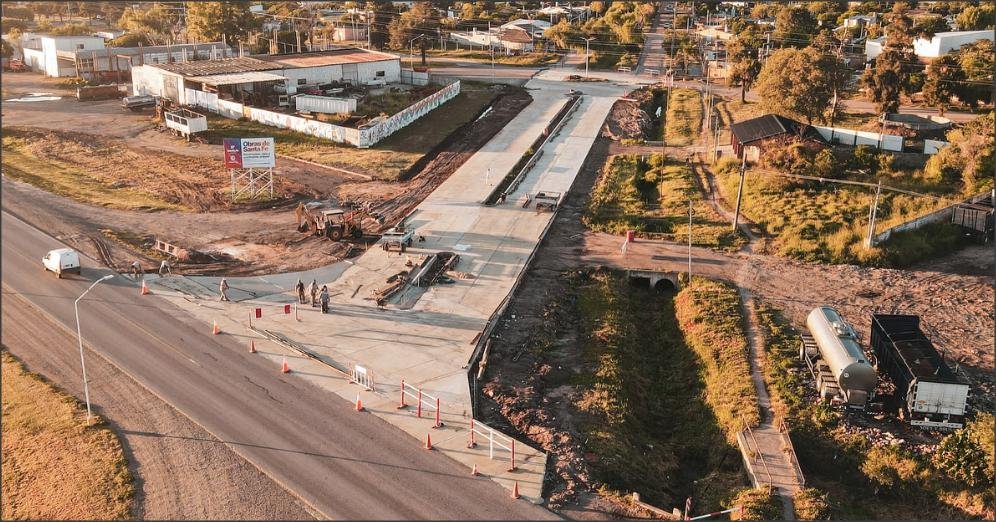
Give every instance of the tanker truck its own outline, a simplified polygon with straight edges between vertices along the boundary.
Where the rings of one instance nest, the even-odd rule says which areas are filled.
[[[804,334],[799,356],[806,364],[816,383],[817,389],[822,399],[836,405],[842,404],[854,409],[864,410],[867,403],[873,396],[878,380],[876,370],[869,361],[860,344],[855,329],[844,320],[836,309],[828,306],[822,306],[811,311],[807,318],[807,325],[810,335]]]

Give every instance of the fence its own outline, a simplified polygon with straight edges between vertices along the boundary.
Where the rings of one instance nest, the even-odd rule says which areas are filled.
[[[821,126],[813,126],[821,136],[832,143],[852,146],[863,145],[868,145],[885,150],[899,152],[903,151],[903,144],[904,140],[902,136],[884,135],[879,133],[855,130],[851,129]]]
[[[390,117],[378,120],[373,124],[361,129],[350,128],[248,106],[235,102],[219,99],[217,95],[193,89],[185,89],[185,99],[188,105],[196,106],[232,119],[245,118],[267,125],[296,131],[340,143],[346,143],[362,148],[369,147],[403,128],[460,93],[460,81],[456,82],[421,100]]]
[[[925,139],[924,142],[923,153],[929,155],[938,153],[941,149],[949,144],[949,142],[945,141]]]
[[[444,103],[455,97],[460,93],[461,85],[460,81],[456,81],[433,94],[415,103],[401,111],[387,118],[380,120],[376,124],[359,129],[357,146],[362,148],[371,146],[408,125]]]
[[[473,448],[477,446],[477,436],[486,437],[489,447],[489,458],[493,460],[495,448],[504,449],[510,452],[510,458],[508,471],[514,471],[517,469],[515,463],[515,440],[509,437],[479,421],[476,421],[471,417],[469,434],[468,447]]]
[[[874,246],[889,239],[895,233],[910,231],[915,230],[926,224],[950,220],[956,208],[960,205],[977,201],[989,195],[989,192],[985,192],[963,202],[954,204],[917,217],[886,229],[879,233],[873,236],[870,242],[870,246]]]
[[[405,409],[408,405],[405,400],[406,396],[413,398],[417,401],[416,410],[417,417],[421,418],[423,407],[433,409],[435,413],[435,420],[433,428],[438,428],[444,425],[440,419],[441,410],[439,398],[435,397],[423,392],[421,387],[415,387],[408,384],[402,379],[400,391],[400,403],[397,409]]]
[[[349,364],[349,375],[350,383],[358,384],[364,387],[367,391],[376,392],[375,383],[373,373],[366,368],[357,364]]]
[[[789,460],[798,479],[800,489],[805,487],[805,479],[790,437],[788,428],[783,419],[779,419],[778,426],[778,430],[782,436],[783,447],[783,451],[789,456]]]
[[[737,440],[741,450],[742,455],[752,482],[755,487],[761,487],[761,484],[765,484],[770,492],[772,485],[772,478],[766,462],[751,428],[744,421],[744,429],[737,433]],[[761,463],[766,481],[762,481],[756,468],[758,461]],[[750,442],[753,442],[753,448],[751,448]]]

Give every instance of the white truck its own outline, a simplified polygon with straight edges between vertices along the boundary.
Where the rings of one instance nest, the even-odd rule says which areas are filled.
[[[413,244],[415,232],[415,228],[407,226],[403,224],[399,224],[383,234],[382,239],[382,249],[389,252],[392,248],[396,248],[401,252],[405,252],[407,248]]]
[[[42,258],[43,265],[46,271],[50,271],[54,273],[61,279],[64,273],[74,273],[80,275],[81,271],[79,256],[74,250],[67,248],[63,248],[50,251]]]

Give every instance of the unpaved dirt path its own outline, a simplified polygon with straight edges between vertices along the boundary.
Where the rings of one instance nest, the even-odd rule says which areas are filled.
[[[134,519],[314,519],[300,501],[208,433],[90,350],[86,354],[91,397],[96,413],[106,419],[121,439],[131,472],[136,480],[137,495],[133,515]],[[41,374],[65,391],[83,399],[75,336],[44,318],[28,301],[8,291],[4,287],[2,312],[4,345],[32,371]]]

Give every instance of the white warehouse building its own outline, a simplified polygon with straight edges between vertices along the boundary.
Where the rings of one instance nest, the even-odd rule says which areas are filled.
[[[913,43],[914,51],[918,58],[922,60],[931,60],[946,55],[953,50],[957,50],[963,45],[973,43],[983,39],[994,40],[994,30],[982,30],[980,31],[965,31],[943,32],[935,33],[932,39],[916,38]]]
[[[186,89],[218,94],[220,98],[265,105],[261,98],[292,94],[320,85],[338,82],[356,85],[383,85],[401,82],[400,59],[395,55],[357,48],[342,48],[333,50],[303,53],[210,60],[165,64],[148,64],[132,68],[132,90],[135,95],[158,95],[182,105],[189,104],[194,100],[187,100]]]

